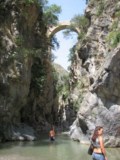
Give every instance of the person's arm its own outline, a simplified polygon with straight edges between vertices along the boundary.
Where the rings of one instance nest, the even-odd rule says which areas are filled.
[[[105,160],[107,160],[106,151],[104,145],[102,136],[99,136],[99,140],[101,149],[104,156],[105,156]]]

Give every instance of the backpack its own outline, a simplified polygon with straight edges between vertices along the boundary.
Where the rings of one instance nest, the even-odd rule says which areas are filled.
[[[88,149],[88,154],[91,155],[92,155],[93,151],[94,148],[92,143],[91,143]]]

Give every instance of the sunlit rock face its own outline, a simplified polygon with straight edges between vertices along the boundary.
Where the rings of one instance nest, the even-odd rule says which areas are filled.
[[[116,19],[115,15],[116,11],[120,6],[120,2],[116,0],[117,6],[111,1],[106,0],[102,11],[100,15],[98,15],[98,10],[97,5],[100,6],[99,2],[95,1],[90,1],[86,10],[85,14],[90,20],[90,25],[87,32],[85,40],[81,46],[78,52],[79,58],[82,63],[77,65],[81,68],[80,73],[83,73],[83,69],[85,74],[79,74],[82,76],[78,76],[79,82],[82,78],[88,80],[88,87],[86,93],[83,93],[83,99],[81,104],[80,102],[80,107],[76,121],[73,124],[73,126],[79,127],[81,128],[82,133],[80,132],[81,135],[86,134],[89,138],[93,132],[95,126],[100,125],[104,127],[104,131],[105,143],[106,146],[112,146],[110,147],[120,146],[120,88],[120,59],[120,46],[114,46],[112,49],[112,44],[108,44],[106,39],[111,30]],[[75,139],[73,130],[74,129],[70,130],[71,136]],[[119,28],[120,25],[116,26]],[[80,138],[75,138],[80,140]],[[75,131],[76,134],[76,128]]]
[[[120,55],[120,47],[113,51],[115,52],[108,53],[110,54],[106,57],[104,65],[100,68],[101,71],[96,78],[95,82],[90,88],[90,92],[87,93],[81,105],[81,107],[78,113],[78,118],[83,120],[88,128],[89,128],[87,132],[92,133],[92,132],[95,127],[99,125],[104,127],[105,137],[105,144],[111,146],[119,146],[120,144],[120,140],[119,138],[120,134],[119,129],[120,131],[120,96],[119,98],[120,89],[119,85],[120,85],[119,65]]]

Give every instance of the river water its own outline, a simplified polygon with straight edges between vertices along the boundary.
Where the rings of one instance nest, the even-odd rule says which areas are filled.
[[[91,155],[90,157],[87,153],[88,145],[81,144],[78,142],[73,141],[71,140],[66,136],[57,136],[55,142],[50,142],[47,136],[44,136],[40,141],[30,142],[9,142],[2,144],[0,144],[0,160],[91,160]],[[120,160],[120,148],[110,149],[111,148],[107,149],[108,160]]]

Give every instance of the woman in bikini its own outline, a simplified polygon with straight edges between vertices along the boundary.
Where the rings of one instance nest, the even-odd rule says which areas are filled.
[[[98,125],[95,129],[94,133],[92,137],[92,141],[93,147],[94,147],[92,156],[93,160],[107,160],[106,152],[104,147],[103,136],[103,127],[99,126]]]

